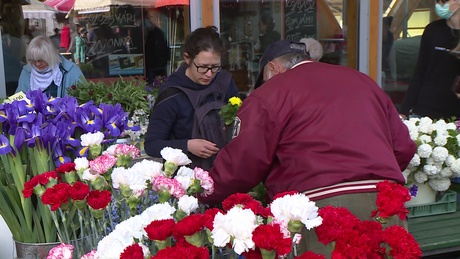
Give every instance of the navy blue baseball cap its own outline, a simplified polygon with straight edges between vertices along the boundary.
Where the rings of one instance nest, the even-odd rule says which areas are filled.
[[[280,40],[270,44],[266,49],[263,54],[259,62],[259,75],[253,89],[257,88],[264,83],[263,76],[263,70],[266,65],[272,60],[281,56],[295,52],[306,54],[308,56],[305,43],[288,40]]]

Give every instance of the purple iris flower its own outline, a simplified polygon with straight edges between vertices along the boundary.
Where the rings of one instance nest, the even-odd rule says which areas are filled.
[[[410,194],[412,197],[416,197],[416,196],[418,192],[418,186],[415,184],[413,184],[409,189]]]
[[[95,117],[93,113],[88,109],[83,108],[79,108],[78,110],[77,108],[77,124],[83,129],[84,133],[92,132],[90,133],[92,133],[100,130],[103,124],[102,121],[99,117]]]
[[[25,141],[25,129],[22,127],[17,127],[16,133],[14,135],[14,145],[18,151],[19,150],[22,148],[22,147]]]
[[[41,136],[41,129],[39,125],[33,124],[31,125],[24,125],[24,128],[26,133],[25,140],[27,147],[32,148],[36,146],[36,142],[38,141]]]
[[[11,145],[7,137],[2,134],[1,136],[0,134],[0,155],[4,155],[9,153],[13,150]]]
[[[47,110],[48,98],[45,93],[43,93],[39,90],[35,90],[33,91],[28,91],[26,94],[27,100],[28,98],[30,102],[30,106],[34,108],[37,113],[42,113],[46,115],[50,112]]]
[[[55,166],[58,167],[62,164],[68,163],[72,161],[72,159],[68,156],[65,155],[65,146],[63,149],[62,145],[56,145],[55,149],[54,147],[53,159],[54,157]]]

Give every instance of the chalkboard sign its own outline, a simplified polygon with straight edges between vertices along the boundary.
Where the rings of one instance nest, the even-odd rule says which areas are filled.
[[[102,78],[123,75],[140,75],[144,74],[143,43],[142,20],[141,7],[123,6],[111,7],[111,12],[105,12],[82,14],[79,18],[80,24],[88,29],[90,45],[86,48],[86,55],[88,59],[85,66],[81,66],[83,72],[87,78]]]
[[[285,20],[285,40],[292,40],[297,41],[302,38],[311,37],[316,38],[317,20],[316,22],[317,10],[316,0],[286,0],[284,6]]]

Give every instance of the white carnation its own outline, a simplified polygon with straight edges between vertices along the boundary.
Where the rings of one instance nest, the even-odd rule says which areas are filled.
[[[113,187],[118,190],[122,186],[127,186],[132,192],[132,196],[136,197],[140,197],[144,193],[147,188],[147,184],[146,180],[143,175],[131,169],[127,169],[120,167],[116,167],[111,174]]]
[[[190,215],[191,212],[195,211],[198,207],[198,199],[192,196],[185,195],[180,198],[179,197],[178,205],[178,209],[184,212],[188,215]]]
[[[186,190],[190,187],[193,182],[194,177],[194,173],[192,169],[184,166],[180,167],[177,174],[174,178],[175,179],[179,182],[184,190]]]
[[[144,180],[148,180],[153,183],[153,179],[159,176],[164,174],[162,170],[163,164],[158,162],[146,159],[144,159],[141,161],[136,163],[131,167],[132,171],[140,174],[146,179]]]
[[[88,169],[84,170],[82,177],[83,180],[92,181],[93,181],[101,175],[97,174],[93,174],[91,173],[89,167]]]
[[[319,226],[322,222],[322,218],[318,214],[318,208],[313,201],[310,201],[308,197],[302,194],[296,194],[292,195],[286,195],[273,201],[270,206],[271,211],[275,219],[289,223],[290,220],[301,221],[309,231],[312,228]]]
[[[176,165],[177,166],[187,165],[191,163],[192,161],[188,158],[186,154],[183,153],[181,149],[176,149],[169,147],[164,147],[160,152],[161,156],[167,161],[165,162],[170,162]]]
[[[153,221],[155,220],[172,219],[173,215],[176,210],[174,207],[173,207],[168,203],[158,203],[160,204],[155,204],[146,209],[141,215],[142,217],[142,221],[147,223],[148,224]]]
[[[103,133],[98,131],[99,132],[92,133],[88,133],[81,135],[81,145],[86,147],[96,145],[100,145],[104,139],[104,135]]]
[[[213,244],[218,247],[225,247],[228,243],[232,241],[232,245],[235,252],[240,255],[244,252],[254,248],[255,245],[252,239],[252,233],[257,226],[257,219],[255,214],[249,209],[243,209],[237,206],[235,206],[226,213],[225,215],[220,212],[217,213],[214,219],[212,234]]]
[[[110,146],[101,154],[109,154],[115,156],[115,150],[117,146],[117,144],[115,144]]]
[[[75,158],[74,162],[75,164],[75,168],[77,171],[84,170],[89,168],[89,162],[87,158],[85,157],[77,157],[79,158]]]

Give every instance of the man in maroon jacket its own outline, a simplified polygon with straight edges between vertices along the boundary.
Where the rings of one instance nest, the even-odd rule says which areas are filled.
[[[284,40],[273,43],[268,47],[260,61],[261,72],[258,82],[266,81],[262,86],[251,93],[244,101],[237,115],[238,135],[220,151],[210,173],[215,182],[215,192],[210,196],[202,199],[204,203],[217,204],[230,195],[237,192],[246,193],[262,181],[270,198],[281,192],[295,190],[304,193],[320,207],[328,205],[343,206],[362,219],[370,220],[371,211],[375,209],[376,183],[387,179],[404,185],[405,179],[401,172],[405,169],[413,156],[417,145],[411,140],[407,129],[390,99],[374,81],[363,73],[347,67],[327,64],[308,60],[303,47],[297,43]],[[317,243],[307,245],[309,250],[325,254],[328,250],[325,245]],[[308,231],[308,241],[315,241],[314,231]],[[386,225],[396,224],[404,225],[404,222],[394,222]]]

